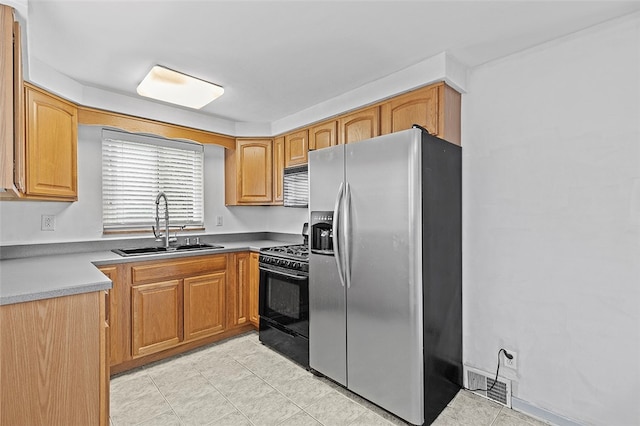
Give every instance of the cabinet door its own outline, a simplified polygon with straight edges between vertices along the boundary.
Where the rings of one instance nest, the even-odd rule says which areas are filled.
[[[270,203],[272,200],[272,164],[273,160],[272,147],[272,143],[271,139],[263,140],[246,139],[248,140],[237,140],[237,158],[236,156],[238,174],[237,179],[238,203]]]
[[[103,393],[108,385],[108,378],[101,375],[102,342],[101,337],[104,325],[102,292],[93,292],[0,306],[0,425],[100,425],[100,411],[108,395]]]
[[[279,137],[274,139],[273,146],[273,200],[274,204],[283,204],[283,174],[285,165],[285,141],[284,137]]]
[[[182,340],[182,286],[179,280],[170,281],[147,284],[132,287],[132,350],[134,358],[153,353],[175,346]]]
[[[2,168],[0,168],[0,189],[13,188],[14,182],[13,168],[9,167],[12,163],[14,159],[14,148],[13,144],[15,132],[14,131],[14,96],[13,89],[14,85],[13,26],[14,21],[12,8],[4,5],[0,5],[0,164],[2,164]]]
[[[249,321],[249,260],[250,254],[247,252],[233,254],[235,269],[234,273],[235,277],[230,294],[229,302],[230,306],[229,312],[230,316],[230,323],[234,326],[246,325]]]
[[[417,124],[427,129],[430,134],[438,135],[438,129],[439,106],[438,97],[438,86],[430,86],[395,98],[381,105],[381,133],[386,134],[408,129],[412,127],[413,124]]]
[[[340,117],[339,122],[339,131],[340,138],[339,143],[343,144],[356,142],[374,137],[379,135],[379,107],[374,107],[359,111]]]
[[[77,200],[77,109],[74,105],[31,86],[25,85],[26,94],[26,129],[27,195],[50,197],[73,200]]]
[[[313,150],[326,148],[337,145],[337,121],[334,120],[329,122],[324,123],[311,127],[309,134],[309,149]]]
[[[225,296],[226,272],[219,272],[195,277],[189,277],[184,279],[184,330],[185,340],[191,340],[216,334],[225,330]]]
[[[109,354],[110,342],[110,303],[109,290],[101,292],[100,307],[101,330],[100,339],[100,376],[99,380],[100,386],[100,404],[99,425],[106,426],[109,422],[110,368]]]
[[[100,267],[99,270],[112,281],[112,289],[107,291],[106,298],[108,304],[106,312],[107,317],[112,316],[109,314],[117,312],[117,295],[119,283],[117,271],[117,266],[107,266],[105,267]],[[116,344],[119,340],[117,334],[114,330],[110,330],[110,336],[113,343],[110,342],[108,348],[110,363],[116,364],[122,361],[116,346]],[[117,330],[118,316],[117,314],[113,318],[109,318],[109,327],[113,326]]]
[[[285,167],[288,167],[307,163],[308,159],[308,130],[305,129],[285,136]]]
[[[258,328],[259,328],[259,312],[258,308],[259,304],[259,253],[251,253],[250,256],[249,272],[250,270],[249,283],[249,318],[252,324]]]

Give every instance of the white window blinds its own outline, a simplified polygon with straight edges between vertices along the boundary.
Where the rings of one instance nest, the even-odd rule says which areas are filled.
[[[155,214],[155,198],[160,191],[165,192],[169,205],[170,226],[204,226],[203,201],[203,146],[196,143],[170,140],[109,130],[104,129],[102,136],[102,172],[103,226],[104,230],[110,230],[149,227],[154,224]],[[160,205],[160,217],[164,218],[164,201]]]

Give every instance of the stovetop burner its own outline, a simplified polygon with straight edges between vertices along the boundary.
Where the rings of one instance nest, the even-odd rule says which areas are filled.
[[[309,250],[308,245],[304,244],[297,244],[299,245],[278,246],[265,248],[261,250],[261,253],[283,257],[291,258],[295,258],[298,260],[308,260],[309,254]]]
[[[261,269],[276,270],[285,272],[294,271],[307,275],[309,266],[309,250],[307,244],[280,246],[264,248],[260,250],[259,265]]]

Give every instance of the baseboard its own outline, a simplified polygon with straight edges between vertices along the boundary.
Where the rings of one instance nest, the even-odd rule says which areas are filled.
[[[511,399],[512,409],[549,423],[556,426],[582,426],[581,424],[574,421],[551,412],[533,405],[528,402],[512,396]]]

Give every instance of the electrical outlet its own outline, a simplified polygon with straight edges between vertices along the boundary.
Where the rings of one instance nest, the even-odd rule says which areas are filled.
[[[504,366],[513,369],[517,369],[517,364],[518,356],[517,352],[516,352],[512,350],[506,349],[506,353],[507,351],[512,357],[511,359],[507,358],[504,353],[505,352],[502,353],[504,364]]]
[[[217,216],[216,217],[216,226],[222,226],[223,224],[223,216],[219,215]]]
[[[55,231],[56,217],[55,215],[41,215],[41,230],[44,231]]]

